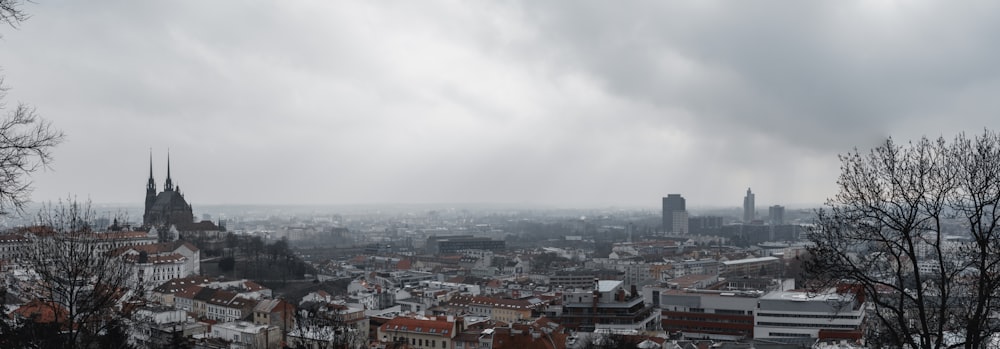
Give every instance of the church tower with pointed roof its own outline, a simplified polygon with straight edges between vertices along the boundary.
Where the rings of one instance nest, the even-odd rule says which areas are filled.
[[[152,160],[152,154],[150,157],[150,175],[147,184],[145,207],[143,218],[143,226],[148,227],[166,227],[170,225],[181,224],[188,224],[192,223],[194,219],[191,205],[187,203],[178,187],[175,189],[170,173],[170,159],[168,153],[167,162],[167,175],[164,186],[164,190],[156,194],[156,185],[153,177]]]
[[[153,165],[152,154],[150,150],[150,166],[149,177],[147,182],[145,204],[145,213],[148,213],[155,200],[156,196],[156,188],[155,181],[153,175]]]

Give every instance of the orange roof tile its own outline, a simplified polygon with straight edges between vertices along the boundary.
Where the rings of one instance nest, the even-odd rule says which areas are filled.
[[[379,331],[386,332],[395,332],[416,333],[438,335],[445,337],[454,337],[455,333],[455,324],[447,321],[433,320],[426,320],[403,317],[396,317],[381,326]]]
[[[65,322],[68,318],[68,310],[64,307],[52,301],[44,301],[37,299],[21,306],[12,313],[24,319],[29,319],[37,323],[42,323]]]
[[[205,288],[205,287],[198,285],[188,285],[179,291],[175,293],[175,297],[179,298],[194,299],[195,295],[197,295],[201,290]]]
[[[212,282],[211,278],[200,276],[191,276],[191,277],[171,279],[157,287],[153,290],[154,292],[170,294],[176,293],[186,287],[193,285],[203,285]]]

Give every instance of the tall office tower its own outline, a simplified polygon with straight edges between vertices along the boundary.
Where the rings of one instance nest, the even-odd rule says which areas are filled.
[[[784,216],[785,208],[780,205],[769,206],[769,221],[771,225],[780,225],[784,224]]]
[[[755,205],[755,195],[752,193],[750,188],[748,188],[743,203],[743,222],[748,223],[752,222],[756,218]]]
[[[685,199],[679,194],[668,194],[668,196],[662,199],[662,216],[663,230],[666,232],[674,231],[675,224],[674,220],[675,212],[686,212],[685,203]],[[685,231],[686,229],[687,223],[685,220],[684,225]],[[686,219],[686,215],[685,213],[684,219]]]

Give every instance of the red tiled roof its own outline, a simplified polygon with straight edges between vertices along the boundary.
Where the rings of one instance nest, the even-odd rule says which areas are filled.
[[[176,293],[191,285],[203,285],[212,282],[212,279],[201,276],[191,276],[191,277],[171,279],[152,290],[159,293],[170,294]]]
[[[556,349],[556,343],[564,343],[567,335],[563,333],[559,330],[560,326],[549,321],[543,322],[536,321],[530,324],[511,324],[511,328],[503,327],[498,324],[495,328],[493,339],[493,348],[498,349]],[[536,338],[530,334],[533,332],[541,337]],[[511,333],[511,329],[521,334]]]
[[[379,331],[386,332],[392,332],[415,333],[435,335],[439,335],[443,337],[454,337],[455,324],[447,321],[433,320],[426,320],[403,317],[396,317],[381,326]]]
[[[175,297],[182,298],[190,299],[194,299],[196,295],[202,291],[205,287],[198,285],[190,285],[185,287],[181,290],[175,293]]]
[[[280,299],[273,299],[269,300],[260,300],[254,308],[254,312],[262,312],[271,313],[275,312],[294,313],[295,311],[295,306],[288,302]]]
[[[50,227],[46,226],[32,226],[28,227],[21,227],[17,229],[17,232],[22,233],[28,233],[38,235],[49,235],[54,234],[57,232]]]
[[[396,265],[396,269],[399,270],[408,270],[412,268],[412,262],[408,259],[401,259]]]
[[[268,289],[268,288],[250,280],[246,280],[243,285],[246,290],[250,291],[257,291],[264,290]]]
[[[237,297],[236,293],[224,290],[214,290],[214,293],[208,294],[207,292],[198,294],[197,296],[201,301],[202,295],[209,295],[204,300],[207,303],[219,305],[226,305],[233,301]]]
[[[257,305],[258,301],[256,300],[239,297],[234,297],[230,302],[223,304],[219,304],[221,305],[233,308],[244,308],[244,307],[252,309]]]
[[[132,239],[149,238],[148,232],[136,231],[114,231],[112,232],[108,232],[94,233],[92,234],[94,238],[105,240]]]
[[[12,313],[22,318],[31,320],[37,323],[42,323],[65,322],[68,318],[68,310],[64,307],[52,301],[44,301],[36,299],[28,303],[21,306]]]
[[[0,235],[0,243],[19,242],[26,242],[30,240],[26,237],[22,235],[18,234],[3,234],[5,235]]]
[[[478,305],[494,307],[499,307],[511,309],[530,309],[534,306],[531,302],[521,299],[514,299],[496,298],[481,296],[472,296],[456,295],[451,298],[450,303],[456,305]]]
[[[195,223],[188,223],[176,224],[174,225],[178,231],[184,232],[199,231],[221,231],[222,229],[213,222],[205,220]]]
[[[155,254],[172,253],[177,251],[182,246],[186,247],[192,251],[198,251],[198,248],[188,242],[179,242],[167,242],[143,245],[125,246],[116,249],[112,251],[112,255],[121,255],[131,250],[138,252],[142,252],[144,251],[151,255]]]
[[[167,254],[148,255],[148,263],[157,264],[171,264],[175,263],[182,262],[187,258],[177,253],[173,253]],[[128,255],[122,258],[131,263],[138,263],[139,255]]]

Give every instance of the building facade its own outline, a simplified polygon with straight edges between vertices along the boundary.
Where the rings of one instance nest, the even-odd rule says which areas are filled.
[[[662,197],[662,227],[665,232],[674,232],[675,225],[682,222],[685,229],[687,225],[687,216],[685,199],[679,194],[668,194],[667,197]],[[676,213],[683,213],[683,217],[678,217]]]
[[[754,313],[760,294],[744,292],[725,292],[710,290],[663,290],[659,295],[659,305],[662,310],[662,317],[663,329],[670,334],[680,333],[685,339],[707,339],[732,341],[753,338],[754,332]]]
[[[427,252],[431,254],[458,254],[464,250],[478,250],[501,251],[505,249],[505,241],[501,240],[495,240],[485,237],[476,237],[469,235],[461,235],[459,236],[432,236],[428,238],[426,246]]]

